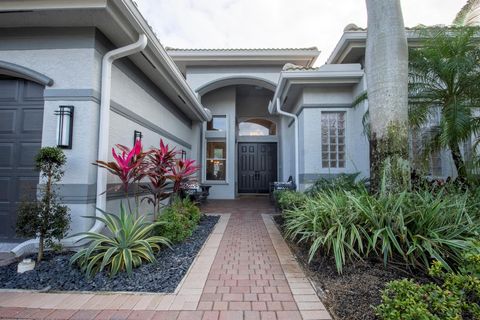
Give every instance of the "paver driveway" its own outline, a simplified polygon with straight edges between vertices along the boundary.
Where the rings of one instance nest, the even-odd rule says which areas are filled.
[[[269,215],[274,211],[266,198],[246,198],[232,201],[211,201],[201,209],[207,213],[222,214],[222,218],[200,253],[186,277],[174,294],[108,294],[52,293],[0,292],[0,317],[10,319],[159,319],[170,320],[221,319],[284,319],[288,320],[305,319],[330,319],[329,315],[292,255]]]

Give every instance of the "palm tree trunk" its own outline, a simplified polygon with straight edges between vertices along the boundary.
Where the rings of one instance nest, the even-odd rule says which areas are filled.
[[[467,175],[465,164],[462,157],[458,144],[454,144],[450,146],[451,154],[453,160],[457,171],[458,177],[456,178],[462,181],[466,181]]]
[[[400,0],[366,0],[368,16],[368,25],[366,51],[366,70],[368,101],[370,117],[371,139],[370,151],[371,159],[371,182],[373,191],[377,191],[380,182],[382,163],[387,157],[398,156],[408,159],[408,132],[406,128],[408,119],[408,49],[401,7]]]

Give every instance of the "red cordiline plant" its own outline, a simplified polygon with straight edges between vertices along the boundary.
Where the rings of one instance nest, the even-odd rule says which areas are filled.
[[[181,195],[182,188],[191,181],[193,175],[198,171],[199,167],[195,165],[195,161],[190,159],[183,160],[177,158],[179,153],[175,151],[175,148],[171,148],[161,140],[159,148],[153,148],[143,153],[141,141],[139,139],[132,149],[122,145],[117,144],[118,153],[112,147],[112,154],[115,161],[108,162],[99,160],[94,164],[106,169],[121,180],[121,186],[114,189],[116,190],[123,189],[128,200],[129,186],[134,183],[139,183],[141,179],[147,177],[150,183],[139,186],[150,194],[143,199],[154,206],[154,214],[158,213],[162,200],[166,199],[173,194]],[[173,182],[173,186],[169,186],[169,182]]]
[[[112,148],[112,155],[115,160],[110,162],[98,160],[94,164],[106,169],[121,180],[121,185],[114,188],[115,192],[121,189],[125,192],[125,197],[128,199],[129,186],[133,183],[140,181],[146,175],[146,164],[144,160],[149,153],[150,152],[143,152],[141,140],[137,140],[133,148],[131,149],[123,145],[117,144],[116,146],[119,151],[115,151],[115,148]]]
[[[174,163],[171,165],[169,174],[168,174],[167,178],[173,182],[173,193],[179,195],[184,185],[190,182],[192,176],[198,171],[199,167],[195,165],[195,160],[189,159],[181,160],[183,159],[176,159]]]
[[[168,198],[172,194],[168,185],[167,175],[169,172],[171,167],[175,161],[177,153],[174,148],[170,150],[168,144],[164,144],[163,140],[160,140],[160,147],[151,149],[146,159],[147,165],[146,175],[149,180],[150,184],[140,185],[144,189],[150,193],[142,199],[153,205],[154,209],[154,214],[156,215],[160,209],[161,201]]]

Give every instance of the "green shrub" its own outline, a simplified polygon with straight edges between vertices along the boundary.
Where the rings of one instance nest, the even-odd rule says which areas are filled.
[[[133,268],[140,266],[145,261],[151,262],[155,261],[154,250],[159,250],[161,245],[170,245],[170,243],[165,237],[153,236],[152,231],[156,226],[161,225],[161,222],[151,223],[145,222],[143,216],[136,219],[133,214],[127,213],[122,204],[119,216],[110,213],[102,212],[104,217],[91,217],[94,219],[102,221],[106,226],[109,234],[105,235],[100,233],[86,232],[79,235],[85,235],[85,239],[91,240],[90,245],[77,253],[70,260],[71,264],[77,263],[86,274],[89,277],[105,269],[108,270],[111,276],[115,275],[120,271],[126,271],[131,274]]]
[[[360,216],[357,211],[352,210],[352,203],[348,192],[332,190],[320,193],[316,196],[307,199],[302,207],[286,211],[285,216],[285,224],[286,236],[309,245],[309,260],[312,260],[316,254],[320,251],[327,255],[333,255],[336,262],[337,269],[340,273],[345,262],[355,257],[361,258],[367,247],[367,243]]]
[[[439,284],[435,283],[418,284],[411,280],[405,279],[393,281],[387,284],[386,288],[382,293],[382,303],[374,309],[381,320],[393,320],[442,319],[480,319],[480,280],[477,275],[470,272],[447,272],[439,261],[433,263],[430,269],[430,274],[438,279]],[[464,262],[464,266],[465,270],[480,270],[480,255],[469,255]]]
[[[361,179],[357,181],[357,179],[360,173],[354,173],[352,174],[341,174],[332,178],[321,178],[314,182],[314,184],[305,191],[306,194],[312,196],[320,192],[323,192],[331,190],[357,191],[360,190],[365,189],[368,179]]]
[[[278,190],[274,192],[274,196],[279,208],[283,211],[301,207],[305,202],[307,197],[304,193],[295,191],[285,190]]]
[[[191,235],[194,229],[200,220],[201,216],[200,209],[191,201],[187,198],[185,199],[175,198],[170,206],[165,209],[158,219],[162,224],[155,228],[155,232],[173,242],[179,242],[183,241]]]
[[[435,194],[426,191],[422,192],[409,192],[405,191],[399,194],[386,194],[366,199],[352,198],[356,210],[360,211],[366,219],[365,227],[371,236],[370,246],[378,255],[383,257],[385,265],[390,258],[401,260],[409,266],[427,269],[431,262],[432,258],[441,261],[444,266],[448,268],[459,265],[464,252],[469,251],[474,247],[473,242],[480,230],[480,220],[478,215],[470,210],[467,203],[467,196],[458,194],[446,194],[442,192]]]
[[[389,320],[396,320],[400,319],[404,320],[461,319],[461,304],[455,296],[445,292],[442,288],[435,284],[431,283],[423,285],[418,284],[411,280],[405,279],[390,282],[382,294],[382,304],[376,308],[377,315],[382,319]]]
[[[178,213],[171,209],[168,208],[167,207],[157,220],[164,223],[155,228],[155,233],[160,235],[168,239],[172,242],[176,243],[181,242],[187,238],[192,234],[193,224],[187,217]]]
[[[309,245],[310,260],[319,252],[334,256],[337,268],[340,273],[344,264],[350,259],[362,259],[368,256],[375,256],[383,259],[385,264],[391,261],[401,262],[410,267],[428,269],[432,259],[440,260],[447,269],[458,266],[463,253],[475,249],[473,241],[480,234],[480,218],[473,205],[469,203],[467,195],[439,193],[433,195],[428,192],[411,192],[405,191],[399,194],[386,193],[373,196],[364,191],[351,192],[339,190],[333,190],[325,192],[320,192],[316,196],[308,198],[302,207],[287,211],[285,221],[287,236]]]

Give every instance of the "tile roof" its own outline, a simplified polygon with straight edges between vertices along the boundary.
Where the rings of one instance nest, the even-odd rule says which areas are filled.
[[[320,69],[317,67],[307,67],[299,65],[297,65],[290,63],[288,63],[283,66],[282,71],[316,71]]]
[[[168,51],[222,51],[295,51],[299,50],[318,51],[317,47],[295,48],[180,48],[166,47],[164,48]]]
[[[410,31],[414,31],[428,29],[442,28],[449,27],[442,24],[432,25],[426,26],[428,25],[419,24],[413,27],[405,27],[405,30]],[[351,23],[344,27],[344,32],[353,32],[357,31],[359,32],[363,32],[367,31],[367,28],[363,28],[356,25],[356,24]]]

